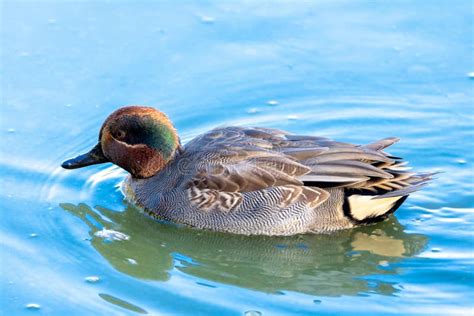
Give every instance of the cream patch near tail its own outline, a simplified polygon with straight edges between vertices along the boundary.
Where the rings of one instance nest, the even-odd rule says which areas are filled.
[[[348,200],[350,215],[352,218],[358,221],[364,221],[368,219],[376,218],[385,214],[393,209],[396,205],[399,200],[405,198],[402,196],[385,198],[381,199],[372,199],[375,197],[371,195],[359,195],[356,194],[348,196]]]

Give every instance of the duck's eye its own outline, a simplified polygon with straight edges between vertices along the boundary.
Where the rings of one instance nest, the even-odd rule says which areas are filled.
[[[126,134],[125,131],[121,130],[118,130],[115,134],[115,138],[119,139],[123,139],[124,138]]]

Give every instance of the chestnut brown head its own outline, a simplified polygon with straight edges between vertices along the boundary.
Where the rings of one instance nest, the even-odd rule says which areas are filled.
[[[137,106],[129,106],[118,109],[105,120],[100,130],[98,143],[92,150],[87,153],[66,161],[62,164],[62,168],[71,169],[80,168],[90,165],[107,162],[111,162],[123,168],[136,178],[148,178],[160,171],[174,156],[180,145],[176,131],[169,119],[161,112],[151,107]]]

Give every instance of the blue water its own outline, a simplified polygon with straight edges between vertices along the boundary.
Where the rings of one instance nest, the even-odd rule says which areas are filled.
[[[187,1],[95,2],[89,1],[1,2],[0,225],[1,290],[0,313],[5,315],[178,314],[250,315],[355,313],[372,314],[472,314],[474,306],[473,165],[474,82],[472,1],[280,1]],[[283,238],[247,237],[201,231],[154,221],[125,202],[118,186],[126,173],[108,164],[70,171],[58,167],[63,160],[83,152],[95,144],[102,120],[115,109],[126,104],[151,104],[171,116],[184,142],[214,126],[231,124],[274,127],[300,133],[325,136],[355,143],[367,143],[390,135],[403,138],[390,152],[406,158],[417,171],[443,171],[430,186],[412,195],[395,215],[383,223],[329,235],[308,235]]]

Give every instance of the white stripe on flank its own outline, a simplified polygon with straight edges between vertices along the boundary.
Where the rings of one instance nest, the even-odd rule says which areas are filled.
[[[389,211],[393,206],[401,197],[393,197],[381,199],[373,199],[374,196],[368,195],[352,195],[348,197],[350,211],[353,218],[357,220],[361,221],[369,217],[377,217],[382,215]]]

